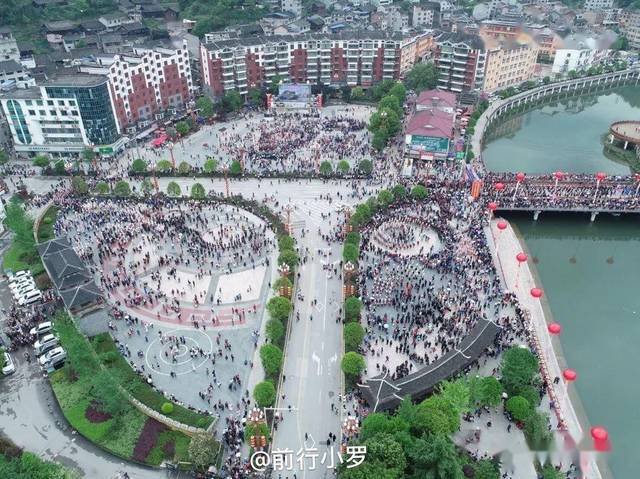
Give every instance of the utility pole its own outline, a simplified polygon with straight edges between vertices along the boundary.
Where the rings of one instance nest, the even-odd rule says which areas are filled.
[[[224,171],[225,186],[226,196],[228,199],[230,196],[230,188],[228,176],[228,167],[225,167],[223,171]]]

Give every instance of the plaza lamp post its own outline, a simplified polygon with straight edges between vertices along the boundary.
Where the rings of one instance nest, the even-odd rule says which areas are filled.
[[[494,202],[497,202],[498,193],[500,193],[504,190],[505,186],[504,183],[500,182],[497,182],[494,187],[495,187],[496,192]]]
[[[554,191],[554,198],[556,195],[557,188],[558,186],[558,182],[564,178],[564,172],[559,171],[555,171],[553,175],[555,180]]]
[[[521,252],[516,255],[516,259],[518,263],[517,275],[516,276],[515,289],[517,290],[518,289],[520,270],[522,263],[524,263],[528,260],[528,256],[523,252]]]
[[[351,279],[356,270],[356,266],[352,262],[348,261],[343,265],[344,277],[344,296],[349,297],[355,294],[355,286],[351,284]]]
[[[606,178],[606,174],[602,172],[598,172],[595,176],[596,180],[596,189],[594,195],[593,201],[595,202],[596,199],[598,194],[600,183]]]
[[[172,166],[175,171],[176,165],[173,150],[174,145],[173,142],[168,142],[168,144],[167,144],[170,154],[172,165]]]
[[[350,439],[358,434],[359,430],[359,425],[358,420],[356,417],[349,415],[344,420],[341,425],[341,429],[344,436],[348,439]]]
[[[226,197],[229,198],[230,196],[230,188],[228,176],[229,167],[227,166],[225,166],[223,170],[224,174],[225,186]]]
[[[294,208],[291,204],[289,204],[284,207],[284,209],[287,215],[285,229],[290,236],[292,234],[292,230],[291,213],[293,212]]]
[[[152,179],[154,187],[156,191],[156,194],[159,193],[159,185],[157,176],[156,171],[157,167],[155,159],[154,158],[152,165]]]
[[[520,184],[524,181],[525,177],[525,174],[519,171],[516,175],[516,186],[513,193],[512,202],[515,201],[515,198],[517,194]]]
[[[288,264],[286,263],[281,263],[283,264],[279,265],[277,269],[281,276],[282,277],[288,277],[288,276],[290,272],[290,268]]]
[[[265,422],[265,414],[263,410],[259,408],[255,407],[248,413],[247,421],[253,426],[258,433],[258,427]],[[257,449],[266,447],[266,437],[262,435],[258,436],[252,435],[249,442],[252,448]]]
[[[339,211],[345,214],[345,223],[343,231],[343,235],[346,236],[353,229],[350,223],[350,219],[352,212],[352,207],[348,205],[344,205],[340,207]]]

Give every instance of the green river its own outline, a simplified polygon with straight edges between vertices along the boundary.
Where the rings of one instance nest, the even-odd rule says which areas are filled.
[[[536,268],[554,319],[563,326],[561,341],[567,364],[578,372],[578,380],[574,383],[590,423],[605,426],[609,431],[613,449],[608,461],[615,478],[624,479],[638,477],[638,441],[634,434],[640,430],[640,415],[637,408],[640,397],[640,376],[637,371],[640,364],[640,243],[639,216],[618,217],[602,214],[592,224],[586,214],[542,214],[536,223],[530,215],[515,215],[510,218],[525,239],[528,250],[536,260]],[[622,88],[611,92],[563,101],[563,104],[549,105],[507,120],[487,143],[483,156],[488,169],[496,171],[519,171],[538,173],[553,171],[627,173],[629,169],[604,157],[599,137],[613,120],[640,119],[640,89]]]

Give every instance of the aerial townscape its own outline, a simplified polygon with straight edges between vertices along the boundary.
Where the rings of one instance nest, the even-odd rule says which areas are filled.
[[[158,478],[307,479],[635,479],[638,473],[640,298],[640,0],[0,0],[0,479],[154,479]]]

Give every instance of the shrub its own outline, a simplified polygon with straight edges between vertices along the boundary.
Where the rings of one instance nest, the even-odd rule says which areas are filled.
[[[190,164],[185,161],[182,161],[178,166],[178,172],[181,174],[188,174],[190,173],[192,169]]]
[[[359,252],[359,247],[351,243],[346,243],[343,248],[343,260],[346,262],[350,262],[354,264],[358,264]]]
[[[264,381],[257,384],[254,389],[253,396],[256,402],[259,407],[268,407],[272,406],[275,402],[276,396],[276,391],[274,385],[271,381]]]
[[[199,183],[195,183],[191,188],[191,198],[196,199],[204,199],[206,195],[206,193],[205,189],[203,185]]]
[[[143,160],[139,158],[135,159],[132,163],[132,170],[137,173],[143,173],[147,171],[147,163]]]
[[[354,378],[359,376],[365,368],[366,366],[363,356],[355,352],[347,352],[343,357],[341,364],[342,371],[348,376]]]
[[[344,306],[345,308],[345,322],[355,322],[359,321],[362,304],[361,300],[355,296],[351,296],[345,300]]]
[[[421,200],[426,198],[427,196],[427,190],[424,186],[420,185],[417,185],[412,188],[411,193],[411,197],[416,200]]]
[[[239,160],[234,160],[231,164],[229,169],[229,173],[234,176],[240,176],[242,173],[242,166]]]
[[[338,171],[342,174],[345,174],[349,172],[350,168],[350,167],[349,163],[345,160],[342,160],[338,162],[337,167]]]
[[[289,315],[292,307],[291,302],[288,298],[284,297],[277,296],[270,299],[267,304],[267,310],[269,313],[270,318],[280,320],[283,324],[287,321]]]
[[[95,189],[95,193],[101,195],[106,195],[108,194],[110,190],[109,186],[106,182],[102,181],[96,184]]]
[[[319,171],[320,175],[324,176],[328,176],[333,172],[333,168],[330,162],[325,160],[321,163],[319,167]]]
[[[260,356],[262,364],[267,376],[276,378],[279,373],[282,365],[283,355],[279,347],[272,344],[264,344],[260,350]]]
[[[364,175],[368,175],[367,176],[371,174],[373,169],[373,164],[370,160],[364,159],[359,162],[358,167],[359,171]]]
[[[365,334],[364,330],[360,324],[356,322],[352,322],[345,325],[343,332],[345,344],[345,350],[349,352],[352,351],[356,351],[362,343]]]
[[[285,334],[285,330],[284,326],[280,320],[276,319],[271,319],[267,322],[266,329],[266,334],[269,341],[275,344],[278,344]]]
[[[44,168],[49,167],[50,163],[50,161],[48,157],[41,155],[37,155],[33,161],[33,165],[37,167],[41,167]]]
[[[218,167],[218,163],[215,159],[211,158],[210,158],[205,161],[205,162],[203,166],[204,171],[209,174],[214,172],[216,171]]]
[[[131,190],[129,184],[125,180],[121,180],[116,183],[116,184],[114,188],[114,194],[117,196],[122,197],[126,197],[130,196],[131,192]]]
[[[169,402],[164,402],[161,407],[161,412],[166,415],[167,415],[171,414],[174,410],[174,406],[173,404]]]
[[[172,163],[168,160],[164,159],[166,160],[161,160],[157,162],[156,167],[157,171],[164,173],[170,172],[173,168],[173,167]]]
[[[506,407],[507,411],[511,413],[512,417],[517,421],[522,422],[531,414],[532,410],[530,403],[524,398],[520,396],[512,396],[506,403]]]
[[[176,197],[181,196],[181,189],[179,185],[174,181],[172,181],[168,183],[167,188],[167,194],[172,197]]]

